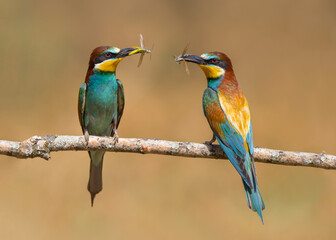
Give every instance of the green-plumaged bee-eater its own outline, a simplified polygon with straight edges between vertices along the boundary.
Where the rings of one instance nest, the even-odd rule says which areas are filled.
[[[85,81],[80,87],[79,91],[78,108],[79,118],[83,133],[88,143],[89,135],[104,136],[110,136],[114,137],[114,143],[118,141],[117,129],[123,113],[124,105],[124,91],[123,86],[120,80],[116,78],[116,71],[117,65],[126,57],[139,53],[143,54],[150,51],[138,47],[121,49],[115,47],[105,46],[101,46],[96,48],[92,51],[86,76]],[[91,195],[91,205],[93,206],[95,195],[102,190],[102,172],[104,151],[89,151],[90,161],[90,175],[88,185],[88,190]]]

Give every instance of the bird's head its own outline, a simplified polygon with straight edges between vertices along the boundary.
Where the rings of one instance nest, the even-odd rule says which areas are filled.
[[[106,72],[112,72],[112,73],[116,71],[116,68],[120,61],[122,61],[125,57],[133,55],[139,53],[146,53],[150,51],[148,50],[136,47],[120,49],[116,47],[105,46],[101,46],[96,48],[92,51],[89,63],[89,70],[93,71],[93,72],[97,71]]]
[[[175,59],[176,62],[185,61],[194,63],[198,64],[205,74],[208,80],[209,79],[216,79],[223,78],[227,72],[232,72],[232,66],[231,61],[228,56],[223,53],[219,52],[212,52],[208,53],[205,53],[199,56],[195,55],[191,55],[187,54],[180,56]]]

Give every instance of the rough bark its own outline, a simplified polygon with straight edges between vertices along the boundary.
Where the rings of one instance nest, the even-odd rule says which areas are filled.
[[[177,156],[199,158],[226,159],[226,157],[219,145],[209,145],[197,143],[185,142],[178,142],[155,139],[119,138],[119,142],[114,145],[112,138],[91,136],[88,143],[85,141],[83,136],[60,136],[49,135],[42,137],[34,136],[22,142],[0,140],[0,154],[21,158],[32,158],[39,157],[48,160],[51,152],[62,151],[74,151],[101,150],[111,152],[126,152],[148,154],[156,154]],[[311,153],[276,150],[256,147],[254,151],[255,162],[259,162],[297,166],[307,166],[328,169],[336,169],[336,156],[332,155]]]

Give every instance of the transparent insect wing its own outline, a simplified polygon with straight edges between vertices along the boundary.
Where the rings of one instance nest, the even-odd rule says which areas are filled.
[[[186,73],[189,75],[190,75],[190,73],[187,62],[183,59],[183,61]],[[190,44],[189,42],[184,49],[181,55],[182,57],[186,54]]]
[[[144,44],[144,42],[142,34],[140,32],[140,47],[143,49],[145,49]],[[142,63],[144,55],[145,55],[145,51],[144,53],[141,53],[140,56],[139,61],[137,67],[140,67]]]

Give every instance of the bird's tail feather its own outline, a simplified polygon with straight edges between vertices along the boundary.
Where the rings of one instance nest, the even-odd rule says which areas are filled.
[[[248,205],[250,209],[257,212],[261,219],[261,220],[263,224],[263,219],[262,212],[265,208],[265,206],[262,198],[260,194],[259,190],[257,186],[256,187],[252,189],[246,184],[244,180],[243,181],[244,187],[246,195]]]
[[[91,206],[93,206],[95,195],[101,191],[102,189],[102,175],[103,159],[105,152],[99,151],[90,151],[89,153],[91,161],[90,162],[90,175],[88,185],[88,191],[90,192],[91,196]]]

